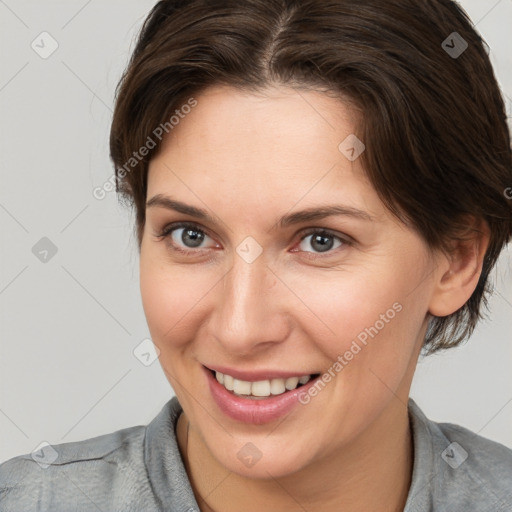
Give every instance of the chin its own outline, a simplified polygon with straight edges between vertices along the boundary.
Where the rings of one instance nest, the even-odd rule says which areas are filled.
[[[232,472],[246,478],[259,479],[282,478],[293,474],[304,468],[308,456],[302,452],[304,448],[297,446],[295,451],[290,445],[284,453],[282,441],[276,438],[272,441],[264,435],[259,442],[257,437],[241,439],[227,438],[228,446],[224,447],[221,443],[212,443],[209,449],[220,465]]]

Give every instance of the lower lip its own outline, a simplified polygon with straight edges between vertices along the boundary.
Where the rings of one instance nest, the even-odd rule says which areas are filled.
[[[292,391],[288,391],[280,395],[271,395],[267,398],[261,399],[240,398],[229,391],[217,381],[215,377],[209,369],[203,367],[207,378],[212,397],[223,413],[233,419],[245,423],[254,424],[258,425],[268,423],[278,419],[287,414],[295,407],[300,404],[299,397],[302,393],[307,393],[308,389],[314,385],[319,377],[311,380],[304,385]]]

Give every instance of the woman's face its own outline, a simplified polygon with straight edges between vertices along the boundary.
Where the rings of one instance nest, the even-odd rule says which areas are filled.
[[[405,410],[410,384],[425,331],[436,266],[420,236],[392,218],[363,174],[353,139],[355,120],[346,105],[319,92],[298,92],[284,87],[257,96],[226,87],[214,87],[196,98],[198,104],[181,116],[150,165],[147,201],[158,196],[205,211],[211,219],[173,210],[156,200],[146,208],[146,221],[141,248],[140,276],[143,304],[152,338],[159,350],[161,364],[196,434],[213,457],[228,470],[251,477],[284,476],[349,448],[350,444],[373,430],[374,438],[386,421]],[[236,383],[238,394],[275,392],[270,399],[237,398],[214,379],[211,368],[246,382]],[[297,391],[282,392],[287,383],[292,388],[295,377],[321,374]],[[296,212],[334,207],[345,214],[308,216]],[[188,223],[174,228],[166,238],[158,236],[172,223]],[[223,377],[228,388],[233,379]],[[262,381],[254,387],[247,382]]]

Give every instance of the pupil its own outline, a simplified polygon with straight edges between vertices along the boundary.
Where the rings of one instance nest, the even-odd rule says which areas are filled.
[[[324,252],[329,250],[332,248],[333,244],[332,237],[323,235],[316,235],[312,240],[311,244],[314,248],[320,252]],[[315,243],[316,245],[318,241],[319,245],[315,247]]]
[[[198,231],[192,229],[188,229],[183,232],[182,239],[183,243],[185,243],[185,245],[189,245],[191,247],[195,247],[199,246],[204,238],[204,234],[203,234]],[[190,239],[187,241],[186,236]],[[188,242],[191,242],[190,245]]]

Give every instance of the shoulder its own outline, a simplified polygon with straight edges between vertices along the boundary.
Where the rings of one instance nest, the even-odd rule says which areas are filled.
[[[512,511],[512,450],[502,444],[484,437],[464,427],[450,423],[437,423],[437,427],[446,440],[439,464],[444,463],[442,466],[445,471],[446,478],[443,483],[446,493],[450,489],[455,498],[468,500],[468,507],[477,505],[478,511],[507,512]],[[459,493],[455,489],[455,483],[459,487]]]
[[[428,420],[414,402],[412,408],[415,415],[416,434],[425,438],[414,443],[419,446],[420,456],[430,459],[430,481],[428,485],[431,495],[431,501],[436,511],[463,510],[467,512],[512,512],[512,450],[500,443],[493,441],[459,425]],[[415,463],[415,468],[420,469],[420,465]],[[427,462],[422,462],[427,468]]]
[[[139,478],[145,474],[143,453],[146,426],[135,426],[81,441],[42,446],[35,452],[14,457],[0,464],[0,507],[2,511],[65,510],[78,509],[83,510],[112,509],[112,504],[127,500],[133,492],[150,494],[149,485]]]

